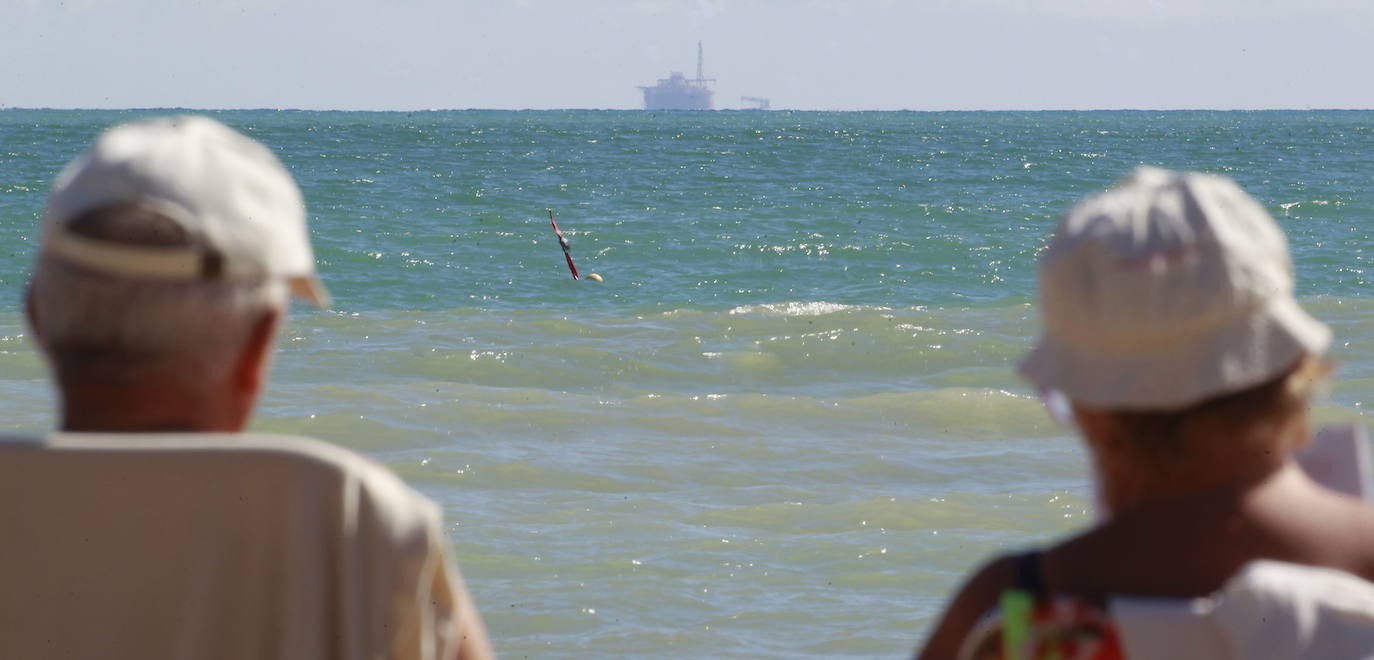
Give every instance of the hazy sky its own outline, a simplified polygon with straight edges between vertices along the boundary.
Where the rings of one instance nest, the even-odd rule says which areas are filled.
[[[638,88],[677,69],[694,76],[697,40],[705,42],[707,76],[716,78],[716,108],[740,108],[740,96],[770,97],[774,108],[827,109],[1374,108],[1374,0],[1344,0],[571,0],[0,0],[0,107],[116,107],[379,109],[474,108],[637,108],[642,101]]]

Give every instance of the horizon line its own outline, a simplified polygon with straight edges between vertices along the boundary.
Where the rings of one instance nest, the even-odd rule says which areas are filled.
[[[703,110],[651,110],[636,108],[605,108],[583,107],[549,108],[509,108],[493,107],[389,109],[371,108],[251,107],[140,106],[136,107],[110,107],[10,106],[0,105],[0,111],[86,111],[131,112],[161,111],[220,112],[317,112],[372,113],[489,112],[557,112],[578,111],[601,112],[674,113],[686,114],[724,112],[756,113],[761,114],[785,112],[830,113],[906,113],[997,112],[1264,112],[1287,111],[1338,111],[1342,112],[1369,111],[1374,108],[1350,107],[1281,107],[1259,108],[1180,107],[1160,108],[1107,107],[1089,108],[1026,108],[862,109],[773,108],[765,110],[753,108],[726,108]]]

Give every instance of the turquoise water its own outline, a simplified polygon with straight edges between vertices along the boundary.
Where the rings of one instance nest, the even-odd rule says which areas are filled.
[[[508,657],[902,655],[914,647],[958,578],[987,554],[1064,533],[1091,520],[1087,473],[1071,432],[1050,422],[1011,367],[1035,336],[1034,256],[1063,210],[1141,163],[1224,173],[1236,179],[1270,209],[1290,235],[1304,304],[1336,328],[1339,371],[1317,414],[1325,422],[1359,419],[1374,387],[1374,302],[1368,295],[1374,190],[1374,112],[804,113],[481,112],[365,113],[238,111],[211,114],[271,145],[305,189],[322,275],[337,300],[333,311],[294,310],[256,428],[319,436],[379,457],[444,505],[465,574],[502,654]],[[26,336],[18,305],[47,185],[102,127],[145,112],[0,110],[0,306],[0,415],[20,430],[51,428],[53,404],[41,361]],[[582,273],[600,273],[605,283],[571,281],[545,211],[555,210]]]

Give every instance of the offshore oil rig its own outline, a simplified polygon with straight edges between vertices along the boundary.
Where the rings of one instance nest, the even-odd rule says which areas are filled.
[[[640,86],[644,97],[644,110],[712,110],[713,91],[706,85],[716,80],[704,78],[702,45],[699,40],[696,79],[687,79],[682,72],[671,72],[668,78],[659,80],[655,86]]]

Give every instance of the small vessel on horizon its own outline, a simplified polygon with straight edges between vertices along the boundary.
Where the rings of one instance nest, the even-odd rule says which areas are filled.
[[[705,79],[703,72],[703,53],[702,44],[699,40],[698,45],[697,71],[695,79],[687,79],[682,72],[673,71],[668,78],[658,80],[655,86],[638,86],[644,94],[644,110],[713,110],[712,101],[714,92],[709,88],[708,83],[714,83],[715,79]]]

